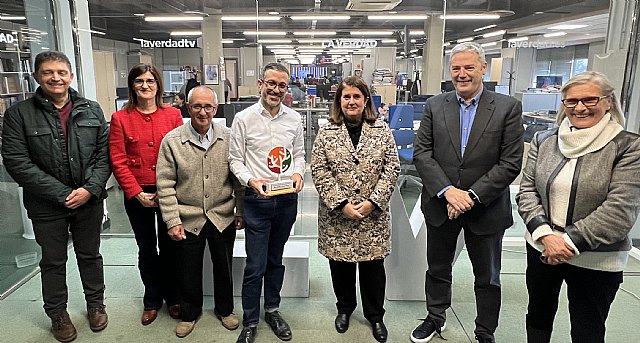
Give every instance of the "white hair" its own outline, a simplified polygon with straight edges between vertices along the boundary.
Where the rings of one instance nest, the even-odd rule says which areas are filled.
[[[195,90],[200,90],[198,89],[204,90],[206,89],[212,93],[214,98],[214,104],[217,105],[218,105],[217,93],[211,88],[207,86],[203,85],[202,85],[192,88],[189,92],[187,98],[187,103],[191,103],[192,96]]]
[[[477,54],[479,58],[481,63],[485,63],[486,62],[484,49],[480,45],[476,43],[470,42],[465,42],[456,45],[451,51],[450,58],[450,61],[455,54],[462,52],[472,52]]]

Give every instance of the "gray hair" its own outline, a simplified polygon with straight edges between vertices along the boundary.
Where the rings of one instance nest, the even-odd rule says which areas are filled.
[[[269,70],[273,70],[277,71],[284,72],[289,76],[290,74],[288,69],[283,65],[279,63],[270,63],[266,65],[265,65],[262,71],[261,78],[263,80],[264,80],[266,72]]]
[[[187,101],[189,103],[191,103],[191,100],[195,90],[207,90],[211,92],[213,94],[214,102],[215,105],[218,105],[217,94],[214,90],[209,87],[204,85],[199,85],[201,86],[197,86],[191,89],[188,94]]]
[[[602,95],[610,98],[611,102],[611,107],[609,111],[611,114],[611,119],[624,127],[625,120],[618,97],[615,93],[615,89],[610,80],[603,73],[595,71],[588,71],[577,75],[568,80],[562,87],[560,91],[564,100],[566,94],[570,88],[577,85],[590,84],[594,84],[600,88]],[[567,109],[562,103],[556,121],[559,126],[566,116]]]
[[[476,43],[470,42],[465,42],[456,45],[451,51],[450,58],[450,61],[455,54],[462,52],[472,52],[477,54],[479,58],[481,63],[485,63],[486,62],[484,49],[480,45]]]

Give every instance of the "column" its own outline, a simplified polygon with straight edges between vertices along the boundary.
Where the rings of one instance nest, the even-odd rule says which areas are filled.
[[[218,84],[205,84],[213,89],[217,94],[219,104],[227,101],[224,98],[224,78],[221,72],[224,68],[224,61],[222,41],[222,21],[220,17],[221,10],[209,8],[205,11],[211,15],[205,17],[201,25],[202,33],[202,42],[203,72],[204,81],[206,77],[207,70],[205,69],[207,65],[217,65],[218,79]]]
[[[444,33],[445,21],[435,14],[429,17],[425,24],[425,29],[426,41],[423,50],[423,60],[421,85],[420,94],[441,94],[440,85],[442,80],[443,66],[443,53]],[[405,38],[410,40],[410,37]]]

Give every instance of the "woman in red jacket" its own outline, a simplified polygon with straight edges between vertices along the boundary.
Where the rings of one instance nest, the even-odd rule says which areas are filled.
[[[166,226],[162,219],[156,197],[156,162],[162,138],[171,130],[182,125],[183,121],[179,110],[162,103],[163,86],[160,72],[154,65],[140,63],[132,68],[128,76],[129,100],[123,109],[114,113],[111,120],[110,135],[110,153],[112,170],[125,196],[124,205],[138,245],[138,265],[145,290],[143,299],[144,309],[141,319],[142,325],[148,325],[154,321],[165,300],[171,317],[180,319],[180,309],[175,274],[175,255],[173,243],[168,236]]]

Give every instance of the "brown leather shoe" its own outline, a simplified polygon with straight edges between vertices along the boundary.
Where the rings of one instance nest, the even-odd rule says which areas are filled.
[[[179,304],[176,304],[168,306],[168,311],[171,317],[175,319],[181,319],[181,309]]]
[[[90,328],[93,332],[97,332],[102,330],[107,327],[108,322],[108,318],[107,314],[105,310],[105,305],[100,305],[98,306],[92,306],[87,309]]]
[[[153,309],[151,310],[144,310],[142,315],[141,318],[141,324],[145,326],[151,324],[156,319],[158,315],[158,311]]]
[[[70,342],[76,339],[77,335],[77,332],[75,327],[71,321],[69,316],[66,310],[56,316],[51,318],[52,325],[51,330],[53,335],[58,341],[63,342]]]

